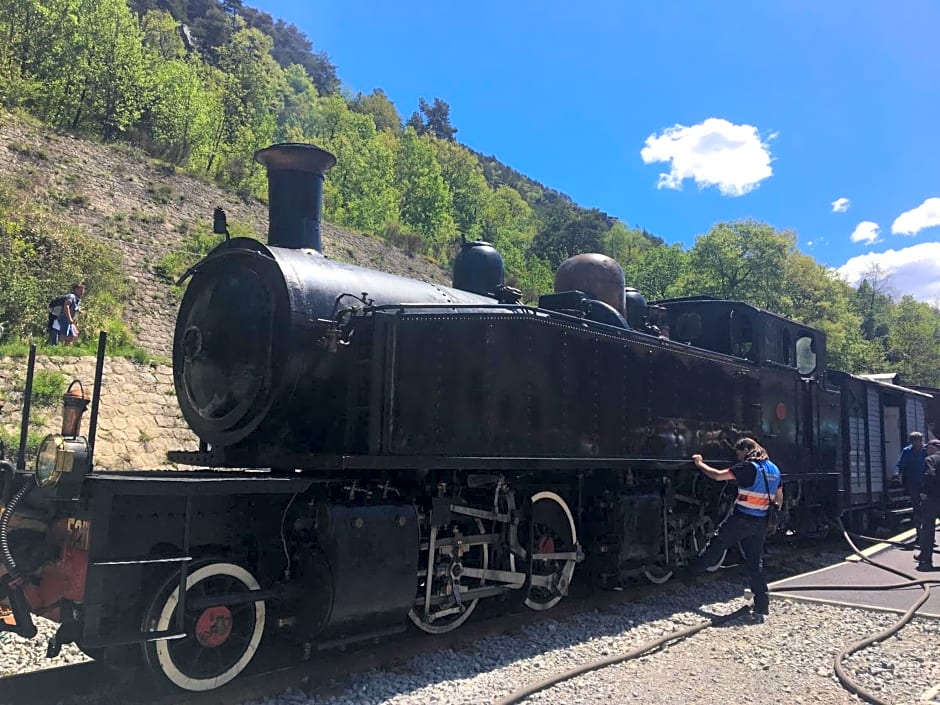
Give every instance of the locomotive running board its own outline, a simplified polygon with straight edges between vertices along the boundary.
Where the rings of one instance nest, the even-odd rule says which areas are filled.
[[[664,459],[641,457],[600,457],[596,456],[542,457],[441,456],[431,455],[414,456],[384,455],[288,454],[279,449],[263,450],[239,455],[235,450],[226,455],[226,449],[215,449],[207,451],[169,451],[167,457],[170,462],[192,466],[270,469],[274,467],[305,471],[400,470],[458,470],[509,471],[542,470],[633,469],[667,470],[693,466],[691,459]],[[256,458],[277,458],[277,463],[258,464]],[[705,462],[723,463],[719,458]]]

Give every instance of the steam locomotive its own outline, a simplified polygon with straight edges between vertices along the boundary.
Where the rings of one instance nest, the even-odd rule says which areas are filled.
[[[650,303],[626,285],[619,264],[601,255],[577,255],[558,268],[554,290],[527,307],[504,281],[501,256],[486,242],[465,243],[457,257],[452,288],[424,283],[330,260],[321,252],[319,223],[323,176],[336,160],[331,154],[310,145],[281,144],[255,155],[268,168],[270,215],[268,242],[228,238],[185,274],[190,280],[179,310],[172,354],[179,409],[200,440],[199,450],[171,452],[171,461],[203,470],[110,472],[94,467],[95,405],[87,437],[78,430],[44,439],[33,470],[6,463],[0,537],[0,598],[9,604],[16,622],[3,627],[25,637],[35,636],[34,613],[61,623],[47,654],[72,641],[96,659],[141,661],[161,678],[187,691],[214,689],[241,674],[271,631],[311,651],[402,631],[408,624],[435,635],[463,625],[482,600],[517,599],[533,610],[549,610],[567,595],[574,579],[609,587],[637,577],[662,582],[698,553],[735,500],[728,487],[695,473],[689,459],[694,452],[719,465],[733,458],[733,443],[745,434],[759,439],[783,471],[787,533],[806,536],[825,530],[828,518],[846,512],[859,524],[888,516],[905,499],[888,486],[888,466],[909,431],[926,431],[927,392],[826,369],[826,338],[822,332],[743,303],[698,296]],[[226,232],[223,212],[216,211],[216,232]],[[100,356],[95,394],[103,393]]]

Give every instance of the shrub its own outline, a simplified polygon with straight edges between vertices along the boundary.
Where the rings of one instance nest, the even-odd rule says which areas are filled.
[[[398,224],[391,224],[386,227],[383,235],[384,239],[394,246],[405,251],[408,255],[413,256],[423,253],[426,248],[426,241],[422,235],[402,230]]]
[[[18,431],[9,431],[0,426],[0,442],[4,444],[6,459],[13,459],[17,457],[18,450],[20,442],[20,435]],[[27,434],[26,447],[26,452],[27,466],[29,466],[29,461],[36,456],[39,446],[45,436],[41,431],[29,430]]]
[[[67,385],[66,378],[59,372],[44,370],[39,370],[34,373],[32,388],[32,403],[37,406],[52,406],[60,402]],[[18,384],[18,391],[25,392],[25,379]]]

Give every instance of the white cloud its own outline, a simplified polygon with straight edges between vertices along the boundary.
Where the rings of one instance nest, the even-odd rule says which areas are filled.
[[[899,295],[909,294],[921,301],[932,303],[940,302],[940,279],[936,275],[937,262],[940,262],[940,242],[926,242],[898,250],[888,250],[882,253],[867,253],[850,259],[836,271],[846,280],[854,286],[875,266],[890,276],[890,283],[893,290]]]
[[[832,208],[832,212],[838,213],[842,213],[846,212],[849,208],[851,204],[850,198],[841,197],[831,203]]]
[[[850,238],[853,243],[863,242],[867,244],[873,244],[879,241],[879,236],[880,228],[878,224],[871,221],[862,221],[857,225]]]
[[[736,125],[721,118],[708,118],[702,123],[688,127],[680,125],[665,129],[661,134],[650,134],[640,154],[644,163],[669,162],[671,171],[659,175],[658,188],[681,189],[684,179],[692,179],[701,188],[717,186],[722,194],[728,196],[741,196],[757,188],[760,182],[772,175],[771,158],[768,145],[762,142],[757,128],[750,125]],[[776,137],[774,132],[768,139]]]
[[[892,225],[892,233],[896,234],[913,235],[924,229],[940,225],[940,198],[933,197],[925,200],[921,205],[898,216]]]

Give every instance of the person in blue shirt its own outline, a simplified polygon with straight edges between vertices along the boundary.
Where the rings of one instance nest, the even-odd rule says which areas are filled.
[[[770,503],[782,509],[783,493],[780,470],[769,458],[764,448],[751,438],[741,438],[735,443],[736,463],[729,468],[720,470],[705,463],[701,455],[695,454],[692,458],[696,468],[715,481],[735,481],[738,487],[736,500],[732,512],[720,526],[702,555],[692,561],[679,576],[684,582],[690,583],[709,566],[715,564],[726,550],[740,542],[750,579],[750,587],[754,596],[753,620],[761,624],[769,612],[768,586],[763,571],[763,553],[767,532]]]
[[[909,436],[909,445],[903,448],[898,461],[894,478],[900,477],[906,492],[910,496],[913,512],[912,519],[914,527],[920,527],[922,518],[920,493],[923,480],[927,451],[923,442],[923,435],[918,432],[911,432]]]

